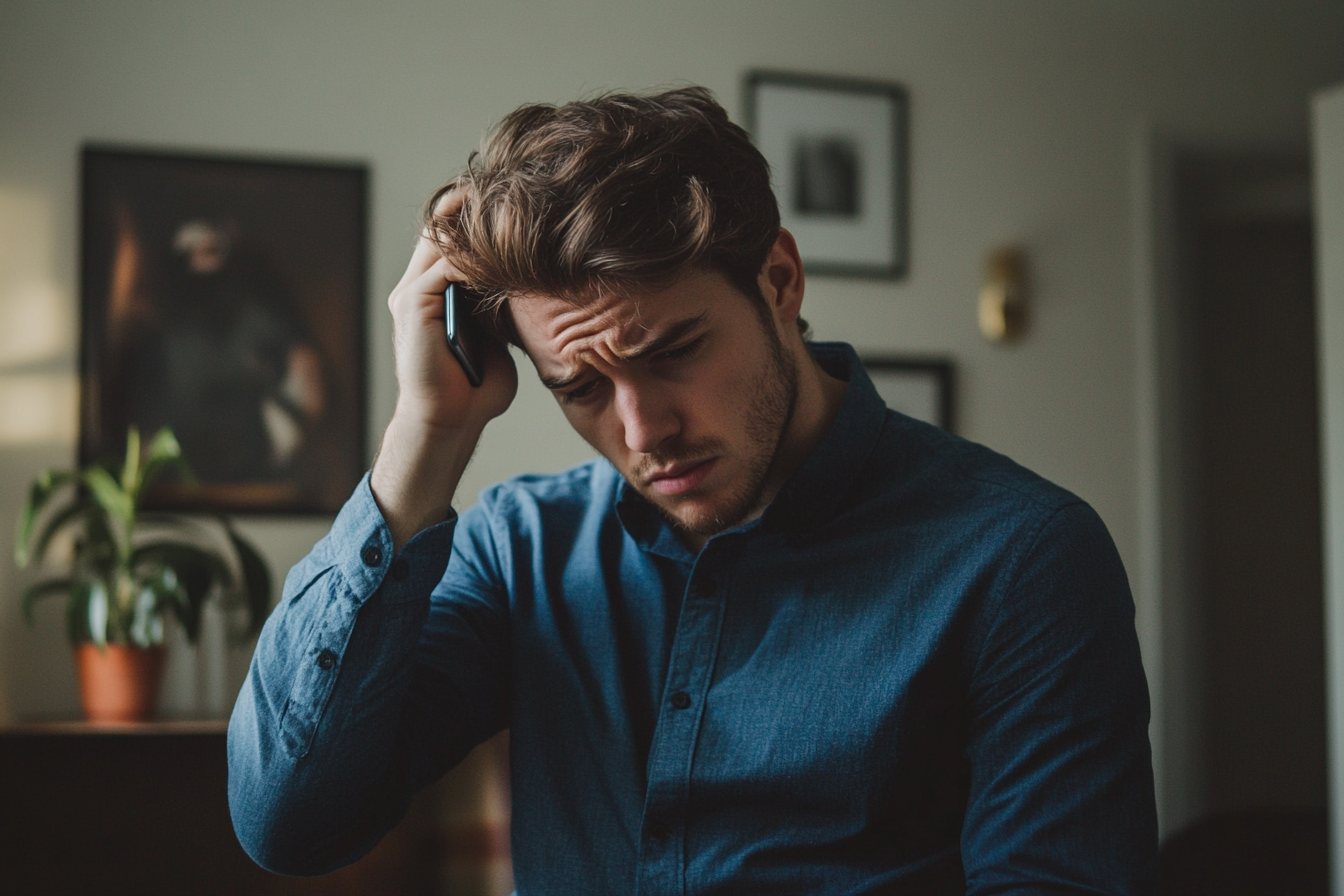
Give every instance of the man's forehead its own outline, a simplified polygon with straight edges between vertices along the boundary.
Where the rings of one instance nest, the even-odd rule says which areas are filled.
[[[628,329],[631,321],[644,316],[636,298],[624,296],[604,295],[575,299],[545,295],[525,294],[511,299],[510,305],[520,330],[536,342],[547,342],[570,339],[609,331],[621,333]]]
[[[683,329],[689,320],[701,321],[708,316],[709,302],[696,300],[697,296],[671,296],[664,293],[634,295],[606,294],[581,302],[552,296],[534,295],[520,296],[510,302],[516,328],[527,352],[536,361],[550,359],[557,363],[569,363],[570,355],[599,347],[607,351],[623,354],[637,350],[656,339],[670,328]]]

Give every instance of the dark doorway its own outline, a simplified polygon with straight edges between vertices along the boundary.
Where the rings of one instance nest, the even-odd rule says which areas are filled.
[[[1187,546],[1192,616],[1198,626],[1202,761],[1204,826],[1214,830],[1250,816],[1252,826],[1282,818],[1317,819],[1324,832],[1326,796],[1325,682],[1313,254],[1308,167],[1304,160],[1185,156],[1176,164],[1181,309],[1177,313],[1184,414],[1180,424],[1186,468]],[[1314,881],[1326,881],[1324,848],[1282,856]],[[1277,892],[1302,892],[1282,877]],[[1275,863],[1275,856],[1251,855],[1246,860]],[[1259,836],[1264,852],[1276,840]]]

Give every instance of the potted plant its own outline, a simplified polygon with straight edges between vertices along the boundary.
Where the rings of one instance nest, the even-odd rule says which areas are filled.
[[[192,644],[198,638],[203,603],[214,594],[246,606],[247,631],[257,631],[270,607],[270,577],[265,562],[224,516],[217,519],[224,538],[211,543],[206,525],[175,515],[139,513],[141,500],[151,482],[172,468],[191,478],[179,444],[170,428],[160,429],[143,449],[137,428],[128,430],[126,454],[119,470],[99,462],[75,471],[44,470],[32,484],[19,518],[14,555],[20,568],[44,558],[62,531],[74,536],[69,575],[43,580],[27,588],[22,597],[22,611],[31,625],[33,605],[44,596],[65,595],[67,635],[73,648],[84,710],[90,721],[137,721],[152,717],[164,663],[165,616],[177,618]]]

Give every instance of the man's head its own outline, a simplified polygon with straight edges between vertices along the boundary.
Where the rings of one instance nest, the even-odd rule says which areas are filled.
[[[580,303],[595,295],[664,286],[692,269],[718,270],[749,298],[759,298],[756,279],[778,235],[780,219],[767,161],[705,88],[688,87],[652,95],[610,94],[585,102],[523,106],[503,119],[469,162],[467,171],[433,196],[425,207],[425,223],[470,286],[504,304],[521,293],[560,296]],[[460,213],[447,218],[433,214],[440,198],[455,187],[465,194]],[[503,335],[510,336],[506,315],[502,317]]]
[[[758,510],[796,405],[804,324],[797,314],[802,295],[802,270],[792,238],[781,230],[767,162],[704,88],[686,88],[649,96],[612,94],[587,102],[522,107],[502,121],[462,175],[427,203],[426,222],[447,258],[473,287],[496,301],[498,334],[523,347],[578,432],[608,458],[637,489],[685,529],[704,535],[732,526]],[[455,188],[462,195],[460,212],[446,216],[434,214],[444,193]]]

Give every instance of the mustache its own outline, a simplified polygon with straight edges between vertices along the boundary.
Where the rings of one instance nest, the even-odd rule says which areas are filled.
[[[654,475],[678,464],[701,462],[724,452],[724,445],[720,440],[711,438],[692,444],[676,446],[670,449],[661,449],[643,456],[632,472],[632,479],[642,485],[648,485]]]

